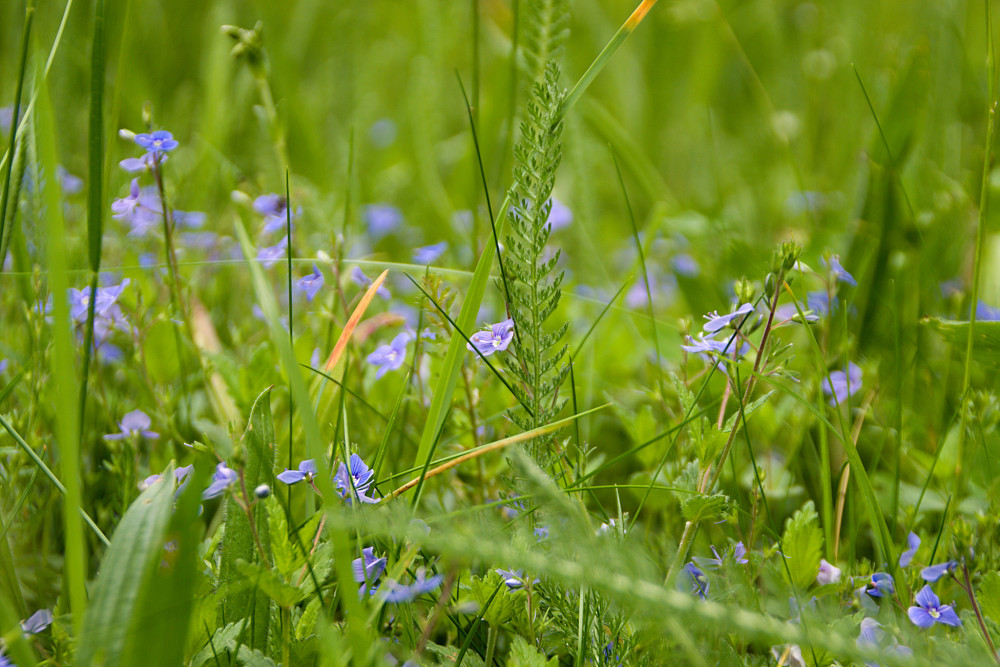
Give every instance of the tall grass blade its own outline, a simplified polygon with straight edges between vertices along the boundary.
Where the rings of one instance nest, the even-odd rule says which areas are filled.
[[[3,188],[0,194],[0,248],[6,249],[8,244],[5,238],[10,232],[6,230],[7,208],[10,202],[11,176],[13,166],[17,132],[19,125],[20,109],[23,87],[26,71],[31,30],[34,14],[34,0],[28,0],[25,12],[25,22],[22,36],[21,51],[13,110],[7,152],[11,157],[6,161],[3,179]],[[5,256],[0,253],[0,268],[3,264]],[[16,207],[16,199],[12,204]]]

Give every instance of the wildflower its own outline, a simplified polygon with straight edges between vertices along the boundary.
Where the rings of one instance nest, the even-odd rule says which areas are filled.
[[[537,542],[541,542],[549,538],[549,528],[546,526],[536,526],[533,531]]]
[[[790,644],[778,647],[772,647],[771,651],[773,656],[778,662],[779,665],[784,665],[788,667],[807,667],[802,655],[801,650],[799,646]]]
[[[260,499],[265,499],[271,495],[271,489],[269,485],[265,484],[261,484],[254,489],[254,496]]]
[[[174,472],[175,479],[179,487],[178,490],[184,486],[184,482],[193,469],[193,465],[176,468]],[[151,486],[162,478],[162,475],[158,474],[153,474],[144,479],[139,485],[140,490],[144,490]]]
[[[738,322],[743,323],[742,316],[746,316],[753,312],[754,308],[751,303],[745,303],[729,314],[721,315],[714,311],[704,316],[707,321],[703,328],[706,333],[714,333],[731,324],[734,319],[741,318]]]
[[[674,273],[684,277],[693,278],[697,277],[700,273],[700,265],[694,257],[686,253],[680,253],[671,258],[671,265]]]
[[[862,388],[862,371],[855,363],[849,362],[846,374],[842,371],[833,371],[822,381],[821,385],[825,395],[832,396],[829,402],[832,406],[846,402],[849,396],[857,393]]]
[[[866,617],[861,620],[859,636],[856,640],[856,646],[860,649],[878,649],[883,645],[886,634],[881,625],[874,618]],[[912,655],[912,650],[908,647],[899,644],[894,641],[888,647],[899,655],[904,656]],[[877,663],[865,663],[867,667],[877,667]]]
[[[140,190],[138,178],[134,178],[131,182],[129,196],[114,201],[111,206],[113,213],[112,218],[119,219],[131,220],[135,213],[135,211],[139,204]]]
[[[127,158],[120,161],[119,166],[125,171],[131,173],[135,173],[151,169],[157,161],[161,164],[167,160],[167,156],[161,153],[158,157],[155,153],[144,153],[141,157],[135,158]]]
[[[83,188],[83,180],[69,172],[61,165],[57,165],[56,170],[57,177],[63,194],[67,196],[79,193]]]
[[[313,273],[306,276],[297,281],[296,286],[299,290],[305,292],[308,301],[311,301],[324,283],[324,279],[323,275],[315,264],[313,264]]]
[[[206,214],[202,212],[196,211],[185,212],[185,211],[174,210],[172,214],[173,221],[177,226],[192,229],[198,229],[203,226],[206,218]]]
[[[360,267],[354,267],[350,274],[351,280],[360,286],[366,288],[371,285],[373,281],[366,275]],[[379,286],[376,292],[377,295],[386,300],[391,299],[391,293],[383,284]]]
[[[0,131],[8,131],[13,121],[13,107],[9,104],[8,106],[0,107]]]
[[[350,504],[353,494],[357,494],[358,499],[365,503],[374,504],[379,500],[369,496],[368,491],[373,482],[374,473],[357,454],[353,453],[349,460],[349,466],[341,462],[334,479],[336,489],[339,495]]]
[[[314,459],[308,459],[300,462],[297,470],[286,470],[276,476],[278,480],[286,484],[291,485],[302,481],[311,482],[312,479],[318,472]]]
[[[553,196],[550,200],[551,206],[546,222],[549,226],[550,232],[570,226],[573,220],[573,213],[568,207]]]
[[[488,356],[498,351],[506,351],[514,336],[514,323],[512,319],[507,319],[501,322],[490,325],[488,330],[477,332],[470,336],[471,344],[467,344],[469,351],[476,350],[483,356]]]
[[[841,570],[824,559],[821,559],[819,570],[816,578],[817,584],[822,585],[837,583],[840,581],[842,571]]]
[[[385,556],[376,558],[374,552],[374,547],[367,547],[362,550],[362,558],[352,560],[352,568],[354,580],[358,583],[366,584],[373,584],[380,578],[386,567],[387,560]],[[366,588],[362,585],[362,591]]]
[[[951,560],[944,563],[930,566],[922,569],[921,573],[921,578],[930,583],[936,582],[947,574],[955,570],[959,562],[955,560]]]
[[[443,575],[434,575],[427,579],[425,569],[419,567],[413,584],[406,586],[391,580],[387,581],[386,585],[387,593],[385,598],[387,602],[394,603],[404,603],[413,601],[420,595],[431,592],[439,587],[443,580]]]
[[[4,653],[2,648],[0,648],[0,667],[16,667],[7,657]]]
[[[124,415],[122,419],[119,423],[121,430],[119,433],[114,433],[103,436],[106,441],[121,440],[134,437],[144,437],[150,439],[158,439],[160,435],[156,432],[148,430],[151,425],[151,419],[147,414],[140,410],[136,409]]]
[[[272,266],[286,253],[288,237],[286,236],[276,244],[272,246],[259,249],[256,259],[267,269]]]
[[[264,194],[254,200],[253,207],[256,212],[264,217],[263,232],[268,233],[287,228],[288,218],[288,203],[284,197],[276,194]],[[289,217],[293,218],[302,211],[300,208]]]
[[[120,284],[97,289],[94,307],[96,317],[112,320],[118,319],[120,315],[116,303],[126,287],[130,284],[130,279],[125,278]],[[70,314],[72,319],[78,323],[86,323],[92,291],[89,286],[81,290],[70,288],[69,295]]]
[[[364,207],[364,215],[368,226],[369,234],[377,239],[382,237],[392,232],[402,223],[403,219],[401,211],[397,208],[387,204],[375,204]]]
[[[937,623],[953,626],[961,626],[962,622],[951,605],[942,605],[938,597],[932,590],[929,585],[925,585],[915,596],[916,606],[909,607],[907,613],[911,621],[920,628],[928,628]]]
[[[367,358],[367,362],[378,367],[376,374],[376,379],[381,378],[386,372],[400,368],[404,363],[406,355],[406,347],[410,339],[410,335],[405,332],[397,335],[390,344],[380,346],[372,353]]]
[[[915,533],[909,532],[907,539],[907,543],[908,549],[901,553],[899,560],[899,567],[904,568],[909,566],[921,542],[920,538]]]
[[[723,566],[727,554],[720,555],[713,544],[710,548],[715,556],[715,558],[704,558],[694,557],[693,560],[699,565],[707,569],[715,569]],[[746,557],[746,549],[741,540],[733,548],[731,555],[733,562],[737,564],[745,564],[749,561]]]
[[[618,523],[616,519],[612,518],[607,522],[602,524],[598,527],[597,532],[598,535],[602,535],[615,532],[617,531]]]
[[[47,609],[40,609],[33,614],[27,619],[21,623],[22,631],[27,635],[39,634],[52,624],[53,620],[53,616],[51,611]]]
[[[709,581],[705,573],[701,570],[693,563],[690,562],[684,566],[683,571],[688,576],[690,585],[690,592],[705,600],[709,590]]]
[[[883,597],[891,595],[895,592],[893,579],[889,573],[876,573],[871,576],[870,583],[862,590],[872,597]]]
[[[203,491],[202,496],[203,500],[211,499],[220,496],[232,484],[238,479],[238,473],[227,467],[226,462],[220,462],[216,467],[216,471],[213,475],[211,484]]]
[[[151,134],[143,133],[135,135],[134,142],[146,150],[149,154],[162,154],[170,151],[174,149],[179,145],[177,141],[173,139],[172,135],[169,131],[159,130]]]
[[[831,306],[837,306],[837,298],[833,297],[832,302],[828,292],[820,290],[816,291],[808,292],[806,296],[806,304],[808,308],[819,316],[825,316],[829,314]]]
[[[844,269],[839,260],[839,255],[832,255],[828,264],[825,259],[820,259],[823,266],[828,267],[833,277],[838,281],[846,283],[852,286],[856,286],[857,282],[851,274]]]
[[[448,242],[441,242],[439,243],[417,248],[413,252],[413,257],[414,261],[420,264],[430,264],[436,261],[448,249]]]
[[[517,590],[521,588],[527,583],[527,579],[525,578],[521,569],[513,570],[496,569],[494,571],[502,577],[509,590]],[[532,585],[539,583],[541,581],[536,578],[532,583]]]

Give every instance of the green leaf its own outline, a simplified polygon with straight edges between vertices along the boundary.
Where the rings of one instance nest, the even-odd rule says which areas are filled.
[[[976,362],[994,364],[1000,361],[1000,321],[977,321],[973,329],[973,357]],[[968,340],[970,321],[958,321],[932,317],[926,317],[920,323],[937,332],[949,344],[964,352]]]
[[[191,660],[190,667],[201,667],[206,664],[215,665],[217,656],[219,659],[219,664],[226,665],[230,664],[227,658],[228,653],[236,650],[237,644],[237,639],[241,633],[246,620],[242,619],[215,630],[210,639],[205,645]]]
[[[701,495],[688,498],[681,503],[682,513],[687,521],[698,522],[714,519],[728,512],[731,506],[731,500],[724,494],[715,494],[713,495]]]
[[[977,596],[977,600],[984,615],[996,622],[1000,624],[1000,573],[995,571],[991,571],[984,576]]]
[[[511,591],[503,582],[503,578],[493,570],[482,577],[472,577],[470,584],[470,596],[478,605],[484,621],[488,623],[491,628],[499,628],[511,620],[516,610],[519,599],[524,595],[523,590]],[[488,607],[485,607],[491,598],[493,598]],[[500,587],[499,593],[493,594]]]
[[[793,585],[804,588],[811,584],[818,573],[822,551],[823,541],[822,533],[818,525],[818,516],[811,500],[786,521],[781,547],[787,562]]]
[[[557,656],[549,660],[533,646],[526,641],[522,636],[516,635],[512,643],[510,653],[507,664],[511,667],[555,667],[559,664]]]
[[[251,582],[254,587],[259,589],[278,604],[279,606],[288,608],[300,602],[304,594],[297,588],[287,583],[273,570],[263,568],[258,564],[239,560],[235,565],[237,572]]]

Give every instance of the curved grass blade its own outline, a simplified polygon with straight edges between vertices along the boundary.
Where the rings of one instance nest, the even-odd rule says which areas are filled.
[[[26,70],[26,64],[30,41],[31,30],[34,14],[34,0],[28,0],[25,12],[25,22],[22,37],[21,51],[9,139],[7,152],[11,157],[6,163],[2,193],[0,193],[0,248],[6,249],[5,236],[10,233],[5,228],[11,183],[11,175],[14,161],[15,143],[19,122],[20,106]],[[5,256],[0,254],[0,267],[4,263]],[[13,205],[17,205],[16,200]]]

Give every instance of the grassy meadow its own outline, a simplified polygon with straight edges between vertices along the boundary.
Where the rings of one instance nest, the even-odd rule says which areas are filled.
[[[473,0],[226,2],[211,0],[5,0],[0,18],[0,666],[555,665],[987,665],[1000,662],[1000,237],[994,157],[998,74],[991,0]]]

